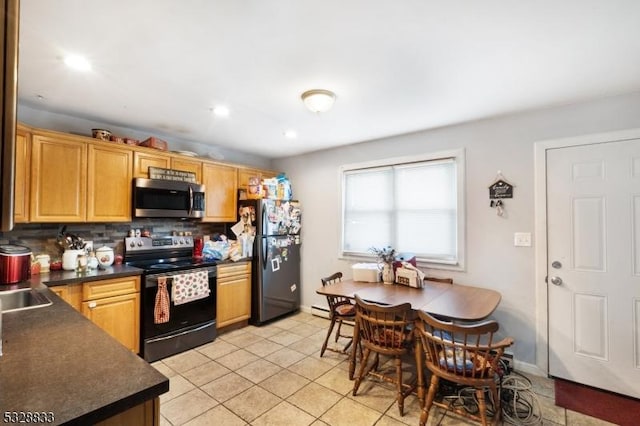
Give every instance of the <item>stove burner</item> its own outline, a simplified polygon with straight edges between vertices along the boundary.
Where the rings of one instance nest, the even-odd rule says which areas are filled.
[[[173,264],[154,264],[149,266],[149,269],[173,269],[178,268],[178,266]]]

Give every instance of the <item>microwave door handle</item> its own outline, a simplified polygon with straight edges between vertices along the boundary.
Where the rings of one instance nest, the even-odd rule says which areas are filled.
[[[193,209],[193,202],[194,204],[193,195],[193,189],[191,185],[189,185],[189,207],[188,211],[189,217],[192,213]]]

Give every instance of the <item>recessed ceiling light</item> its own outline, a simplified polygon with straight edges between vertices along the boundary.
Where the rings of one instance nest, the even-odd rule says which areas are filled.
[[[228,107],[220,105],[213,108],[212,113],[213,111],[213,114],[219,117],[225,117],[229,116],[230,111]]]
[[[293,130],[287,130],[283,132],[283,134],[284,136],[289,139],[293,139],[297,138],[297,133]]]
[[[80,71],[88,71],[91,69],[91,65],[87,59],[82,56],[78,55],[69,55],[65,57],[64,61],[67,66],[75,70]]]

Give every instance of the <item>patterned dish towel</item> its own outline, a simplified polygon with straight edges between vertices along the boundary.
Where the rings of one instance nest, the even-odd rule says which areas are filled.
[[[154,323],[157,324],[165,323],[169,321],[170,313],[170,306],[169,297],[166,285],[167,277],[158,277],[158,286],[156,295],[155,299],[154,314]]]
[[[209,285],[208,272],[207,270],[179,275],[172,276],[172,300],[174,305],[178,305],[190,302],[196,300],[208,297],[210,293]]]

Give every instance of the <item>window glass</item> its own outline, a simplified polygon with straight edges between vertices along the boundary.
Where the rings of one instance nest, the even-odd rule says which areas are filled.
[[[462,193],[459,183],[458,159],[454,157],[429,160],[400,162],[376,167],[344,167],[342,176],[343,192],[342,255],[371,256],[369,248],[391,246],[399,252],[413,253],[420,261],[451,264],[460,264],[460,202]]]

